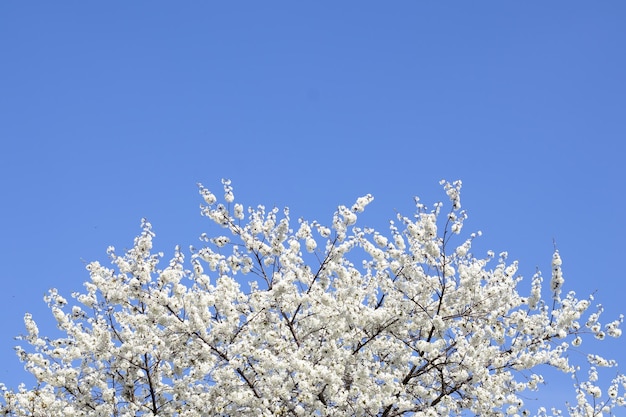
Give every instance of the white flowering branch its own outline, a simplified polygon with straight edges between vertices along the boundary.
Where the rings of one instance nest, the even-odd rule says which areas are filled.
[[[1,389],[0,414],[11,416],[348,416],[531,415],[531,410],[524,401],[527,392],[540,389],[544,380],[538,369],[546,364],[573,376],[576,402],[565,409],[572,416],[613,415],[625,402],[626,378],[620,374],[606,384],[599,384],[597,368],[617,365],[593,353],[587,356],[588,380],[579,382],[580,366],[569,361],[570,346],[578,348],[589,334],[600,340],[620,336],[622,317],[603,326],[600,322],[601,307],[589,315],[590,299],[578,300],[572,291],[563,296],[564,283],[559,252],[553,254],[549,302],[542,297],[542,276],[538,271],[532,279],[529,296],[518,294],[517,262],[508,263],[506,253],[475,257],[471,251],[477,232],[450,249],[468,215],[460,207],[461,181],[441,183],[450,201],[450,210],[442,220],[442,203],[430,210],[416,199],[416,215],[411,218],[398,215],[387,233],[357,226],[358,216],[374,198],[367,194],[350,206],[339,206],[330,226],[300,219],[294,231],[288,210],[245,208],[236,202],[230,181],[223,181],[224,204],[203,186],[198,187],[205,203],[200,211],[226,233],[200,236],[206,246],[192,250],[188,265],[179,247],[165,269],[158,266],[164,255],[152,253],[153,227],[145,220],[132,248],[121,256],[109,247],[112,269],[92,261],[85,292],[72,294],[77,303],[72,306],[54,289],[45,298],[64,338],[43,338],[30,314],[25,315],[27,348],[17,347],[18,355],[38,383],[34,388]],[[547,415],[547,407],[538,407],[536,415]]]

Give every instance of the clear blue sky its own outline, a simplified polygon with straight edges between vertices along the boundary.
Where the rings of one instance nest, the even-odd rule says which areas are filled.
[[[237,198],[246,204],[289,205],[293,216],[329,221],[335,207],[368,192],[376,197],[363,219],[366,224],[383,228],[397,210],[411,214],[414,194],[431,203],[445,197],[437,183],[442,178],[464,180],[463,205],[469,212],[468,231],[482,229],[481,249],[508,250],[528,279],[538,265],[548,277],[554,238],[562,254],[567,287],[583,295],[596,290],[596,300],[605,304],[607,319],[626,311],[623,241],[626,231],[624,212],[626,136],[626,3],[622,1],[446,2],[423,1],[261,2],[50,2],[0,1],[0,265],[0,317],[0,380],[13,385],[26,377],[13,351],[14,336],[23,332],[23,313],[32,311],[44,334],[55,330],[41,296],[52,286],[69,296],[88,278],[84,262],[106,259],[106,246],[130,247],[143,216],[153,222],[159,248],[170,254],[175,244],[195,244],[207,221],[199,217],[196,181],[218,191],[222,177],[232,178]],[[626,367],[626,355],[620,340],[608,349]]]

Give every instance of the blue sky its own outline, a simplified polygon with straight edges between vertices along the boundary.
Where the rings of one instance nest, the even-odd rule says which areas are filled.
[[[197,181],[219,192],[221,178],[232,178],[237,199],[248,205],[289,206],[293,216],[329,222],[337,204],[351,204],[357,196],[372,192],[376,199],[363,217],[364,224],[384,228],[397,210],[410,215],[415,194],[428,204],[445,198],[437,182],[442,178],[463,180],[463,206],[469,211],[468,230],[483,230],[479,249],[508,250],[528,279],[539,266],[548,277],[554,238],[563,257],[566,286],[583,296],[596,290],[596,300],[605,306],[607,319],[626,311],[622,297],[626,289],[621,245],[626,231],[624,216],[626,111],[626,3],[618,1],[480,2],[359,1],[327,2],[82,2],[0,1],[0,182],[2,187],[0,226],[0,314],[4,321],[0,334],[0,380],[14,386],[26,377],[13,351],[14,336],[23,332],[23,313],[32,311],[43,333],[55,331],[42,297],[51,286],[68,295],[86,281],[85,261],[106,261],[106,246],[130,247],[143,216],[153,223],[159,248],[170,254],[175,244],[196,244],[207,223],[199,215]],[[626,365],[622,341],[610,344],[607,351]]]

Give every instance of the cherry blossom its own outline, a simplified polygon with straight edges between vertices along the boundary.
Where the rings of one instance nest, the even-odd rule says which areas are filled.
[[[84,291],[74,293],[70,302],[53,288],[45,298],[63,338],[44,337],[30,314],[24,316],[26,332],[16,353],[38,385],[11,389],[1,384],[0,414],[11,416],[180,416],[423,416],[462,415],[499,416],[545,415],[614,416],[625,403],[626,377],[616,372],[611,380],[601,381],[599,369],[617,367],[615,361],[593,353],[580,354],[585,339],[607,340],[621,336],[622,316],[604,325],[601,321],[602,307],[566,291],[560,252],[553,253],[550,285],[545,289],[540,271],[530,278],[530,294],[519,294],[518,262],[508,260],[508,253],[475,255],[471,246],[480,233],[460,236],[467,213],[460,208],[461,181],[441,183],[450,204],[435,203],[431,210],[416,198],[416,213],[410,217],[398,215],[384,232],[359,225],[358,217],[374,199],[370,194],[359,198],[353,204],[339,205],[329,226],[304,219],[292,223],[288,209],[245,208],[236,202],[231,181],[223,180],[224,202],[220,203],[214,193],[199,184],[202,199],[201,214],[219,227],[200,236],[204,246],[186,254],[178,247],[167,263],[162,253],[153,253],[154,231],[145,219],[131,249],[120,255],[112,246],[108,250],[111,266],[90,262]],[[572,403],[535,406],[526,400],[543,387],[546,364],[572,377]]]

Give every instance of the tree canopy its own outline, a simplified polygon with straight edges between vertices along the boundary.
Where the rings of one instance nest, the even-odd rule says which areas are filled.
[[[601,324],[601,307],[593,306],[593,297],[578,299],[574,292],[565,292],[559,252],[554,251],[548,289],[540,272],[531,277],[529,294],[520,295],[517,261],[509,262],[506,253],[474,255],[471,244],[481,233],[461,237],[466,214],[460,205],[461,182],[441,182],[450,204],[438,203],[429,208],[416,199],[416,212],[411,218],[398,214],[385,232],[358,225],[358,217],[374,197],[366,194],[350,206],[338,206],[330,225],[304,220],[292,221],[288,209],[247,208],[236,202],[230,181],[223,181],[223,202],[201,184],[201,214],[223,228],[223,234],[202,234],[203,248],[191,248],[188,261],[180,247],[163,267],[163,253],[153,253],[154,231],[145,219],[133,247],[122,255],[109,246],[110,268],[93,261],[87,266],[90,276],[83,292],[73,293],[71,303],[53,288],[45,298],[64,337],[43,337],[30,314],[25,315],[26,332],[17,351],[26,368],[38,381],[36,387],[1,388],[0,414],[11,416],[156,416],[179,417],[214,416],[339,416],[544,415],[561,413],[547,405],[533,409],[524,401],[543,386],[542,366],[550,366],[572,376],[572,403],[559,405],[571,416],[613,415],[625,402],[626,377],[616,371],[614,379],[600,381],[599,368],[616,366],[615,362],[590,352],[577,364],[569,354],[588,338],[620,337],[622,317]]]

